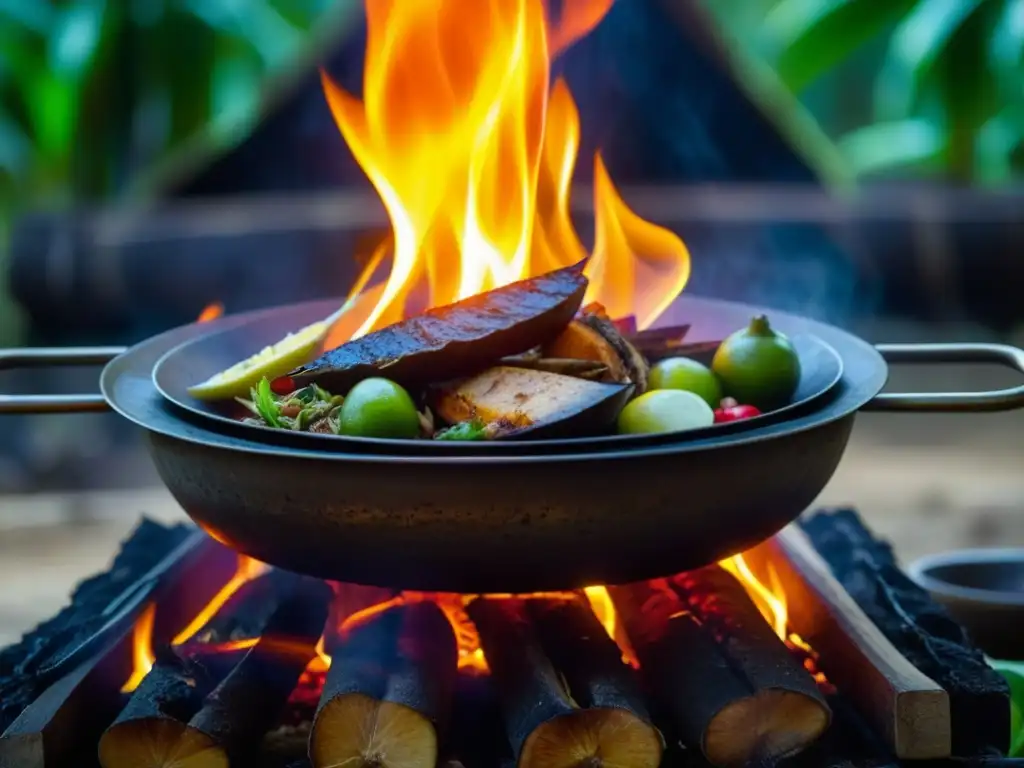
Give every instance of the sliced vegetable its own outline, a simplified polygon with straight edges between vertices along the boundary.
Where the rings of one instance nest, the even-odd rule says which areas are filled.
[[[694,393],[682,390],[667,389],[663,390],[652,390],[631,401],[622,411],[618,418],[618,430],[620,434],[648,434],[681,431],[705,427],[713,424],[714,418],[713,411],[704,399]]]
[[[258,414],[268,425],[280,428],[283,426],[281,419],[280,406],[275,395],[271,390],[269,379],[263,377],[252,391],[252,401]]]
[[[274,379],[285,374],[296,366],[304,362],[313,354],[329,327],[325,320],[307,326],[252,356],[213,376],[206,381],[189,388],[187,393],[199,400],[212,401],[244,396],[263,379]]]
[[[787,337],[771,328],[767,318],[762,315],[753,319],[747,328],[736,332],[723,341],[713,358],[712,369],[721,382],[726,395],[766,411],[788,404],[798,386],[800,375],[800,361],[797,353]]]
[[[572,266],[471,297],[451,305],[435,308],[342,345],[288,374],[298,382],[315,380],[329,389],[343,391],[359,380],[384,371],[390,379],[406,384],[445,380],[472,373],[503,357],[523,352],[548,341],[568,324],[581,304],[588,282],[582,271],[584,263]]]
[[[553,340],[543,347],[543,354],[549,358],[572,359],[599,364],[603,366],[606,372],[601,378],[606,381],[623,382],[628,380],[629,374],[625,364],[614,347],[597,332],[578,320],[574,320]]]
[[[532,438],[564,435],[579,436],[596,433],[612,424],[633,390],[633,385],[602,383],[541,371],[499,365],[474,377],[437,388],[432,397],[435,412],[446,422],[457,423],[477,419],[494,427],[498,438],[527,434]]]
[[[419,414],[409,393],[397,383],[384,378],[374,377],[363,380],[351,389],[340,409],[338,420],[338,434],[349,436],[402,439],[412,439],[419,436],[421,427]]]
[[[504,358],[497,363],[508,366],[531,369],[595,380],[602,380],[609,368],[601,362],[592,360],[563,358],[515,356]]]
[[[637,393],[643,393],[648,387],[649,364],[646,359],[618,330],[599,304],[594,304],[581,314],[578,320],[602,336],[616,351],[626,367],[628,374],[628,380],[633,383]]]
[[[650,373],[649,384],[652,389],[671,389],[689,391],[700,396],[713,408],[717,406],[722,398],[721,386],[716,376],[709,368],[697,361],[686,357],[674,357],[664,359],[653,366]]]

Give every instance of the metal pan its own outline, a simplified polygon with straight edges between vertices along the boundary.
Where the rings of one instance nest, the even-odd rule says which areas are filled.
[[[184,417],[158,394],[151,379],[154,365],[167,351],[206,332],[202,326],[187,326],[159,336],[110,361],[101,377],[102,396],[7,397],[0,401],[0,412],[70,411],[110,406],[146,430],[152,456],[164,483],[190,516],[217,539],[260,560],[318,576],[366,584],[462,592],[554,589],[648,578],[695,567],[741,551],[778,531],[808,506],[827,483],[841,459],[858,410],[970,411],[1011,409],[1024,405],[1024,386],[992,393],[879,394],[887,376],[886,358],[900,362],[996,362],[1024,370],[1024,351],[999,345],[872,346],[836,328],[787,316],[784,322],[830,344],[843,359],[844,373],[832,396],[810,412],[747,432],[635,449],[516,455],[400,455],[325,452],[268,443],[213,429],[210,422]],[[675,324],[682,315],[696,318],[696,338],[716,338],[716,327],[737,328],[756,310],[748,306],[684,298],[664,321]],[[0,368],[27,363],[59,365],[112,357],[115,350],[18,350],[0,353]],[[225,322],[225,330],[253,320],[240,315]]]
[[[170,402],[202,420],[214,420],[213,428],[261,440],[319,450],[365,452],[369,451],[407,455],[428,452],[445,454],[549,452],[626,448],[698,439],[711,435],[749,431],[809,409],[818,400],[828,395],[841,379],[843,367],[838,353],[822,340],[798,329],[792,340],[801,360],[801,380],[789,405],[758,417],[674,434],[585,436],[554,439],[474,442],[380,439],[285,431],[239,422],[234,403],[210,403],[197,400],[188,394],[188,388],[283,338],[286,334],[324,317],[338,304],[327,301],[309,303],[265,310],[243,325],[223,329],[224,318],[207,325],[207,332],[168,351],[156,364],[153,373],[156,389]]]

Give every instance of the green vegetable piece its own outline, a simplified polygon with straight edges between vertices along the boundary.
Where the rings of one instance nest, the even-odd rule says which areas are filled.
[[[252,400],[257,412],[267,424],[276,428],[283,428],[280,412],[280,406],[273,392],[268,378],[263,377],[258,384],[252,391]]]
[[[675,357],[662,360],[652,367],[649,376],[649,389],[674,389],[692,392],[703,398],[713,409],[718,407],[722,399],[722,388],[714,373],[698,361],[683,357]]]
[[[995,660],[990,660],[991,666],[1005,678],[1010,688],[1011,702],[1011,729],[1010,748],[1007,754],[1008,757],[1024,757],[1024,662],[1018,662]]]
[[[420,422],[417,410],[409,393],[397,383],[383,378],[374,377],[362,380],[350,390],[339,410],[338,433],[347,436],[353,436],[400,439],[414,439],[420,435]]]
[[[691,392],[675,389],[649,390],[627,404],[618,416],[618,430],[620,434],[647,434],[680,431],[710,426],[714,421],[714,414],[711,408],[703,398]]]
[[[725,394],[744,404],[752,405],[764,412],[778,408],[789,403],[798,385],[800,377],[800,363],[798,355],[787,337],[771,328],[766,316],[754,317],[748,327],[732,334],[720,345],[714,356],[711,368],[721,382]]]
[[[434,435],[434,439],[439,440],[464,441],[471,441],[484,440],[488,438],[486,426],[481,420],[477,419],[471,421],[461,422],[438,432]]]

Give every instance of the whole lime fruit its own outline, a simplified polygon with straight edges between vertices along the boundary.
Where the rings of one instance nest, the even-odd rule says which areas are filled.
[[[722,398],[722,388],[716,376],[708,367],[693,359],[681,357],[663,359],[652,367],[649,376],[649,389],[672,389],[689,391],[700,396],[713,408],[717,408]]]
[[[711,408],[703,398],[689,391],[672,389],[651,390],[629,402],[620,413],[618,419],[618,433],[623,434],[647,434],[680,431],[710,426],[714,421],[714,415]]]
[[[741,404],[752,405],[765,412],[783,406],[791,400],[800,380],[800,361],[797,353],[787,336],[772,329],[766,317],[762,315],[752,319],[749,326],[730,335],[719,347],[714,356],[711,368],[721,383],[725,394],[736,399]]]
[[[338,431],[340,435],[383,438],[412,439],[419,435],[420,427],[418,412],[409,393],[397,383],[383,378],[368,378],[355,385],[345,398],[339,412]]]

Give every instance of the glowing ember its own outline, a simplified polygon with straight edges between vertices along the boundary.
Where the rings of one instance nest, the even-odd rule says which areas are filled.
[[[152,648],[152,634],[156,611],[156,603],[150,603],[144,610],[135,624],[133,631],[132,645],[133,657],[133,670],[129,678],[122,687],[121,691],[126,694],[135,690],[152,668],[155,660]]]
[[[601,21],[613,0],[574,0],[555,23],[548,18],[543,0],[468,3],[461,0],[377,0],[366,3],[368,30],[362,101],[345,92],[324,75],[322,86],[340,132],[380,196],[390,219],[393,238],[391,271],[379,300],[350,338],[402,319],[412,290],[425,288],[428,305],[442,305],[580,260],[586,253],[569,216],[569,192],[579,144],[579,113],[565,82],[550,83],[550,59]],[[591,283],[586,301],[601,301],[613,316],[635,314],[641,329],[649,325],[685,285],[689,275],[689,253],[677,235],[638,218],[621,200],[598,155],[595,161],[596,244],[587,268]],[[333,333],[328,348],[347,340]]]
[[[213,302],[205,307],[197,318],[197,323],[203,323],[211,321],[221,317],[224,313],[224,305],[220,302]]]

